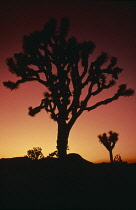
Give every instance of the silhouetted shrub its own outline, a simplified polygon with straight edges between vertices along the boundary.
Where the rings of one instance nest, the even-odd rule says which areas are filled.
[[[120,154],[117,154],[114,159],[114,162],[118,163],[122,163],[122,160]]]
[[[27,151],[27,157],[33,160],[38,160],[44,158],[43,154],[42,153],[42,149],[39,147],[33,147],[33,149]]]
[[[58,152],[58,150],[53,151],[55,152],[49,153],[50,154],[46,157],[49,158],[57,157],[58,158],[59,157]],[[69,150],[69,146],[67,146],[67,150]]]
[[[48,153],[50,154],[46,157],[49,158],[53,158],[54,156],[58,158],[58,151],[57,150],[51,153]]]

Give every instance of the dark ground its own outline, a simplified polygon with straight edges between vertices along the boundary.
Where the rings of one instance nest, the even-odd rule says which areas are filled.
[[[0,209],[49,209],[71,209],[75,210],[86,209],[110,209],[108,210],[117,209],[121,210],[124,209],[136,209],[136,163],[130,164],[125,163],[119,164],[107,164],[109,163],[94,164],[86,161],[77,155],[69,155],[68,159],[62,161],[54,158],[47,159],[47,158],[36,161],[32,161],[26,158],[22,158],[0,159]]]

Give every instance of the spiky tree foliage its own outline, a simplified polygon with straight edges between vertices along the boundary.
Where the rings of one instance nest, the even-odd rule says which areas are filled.
[[[109,135],[108,137],[106,133],[101,134],[103,135],[98,135],[98,136],[100,143],[102,143],[106,148],[109,152],[110,156],[110,161],[113,162],[113,156],[112,151],[115,146],[115,145],[118,140],[118,133],[110,131],[109,130]]]
[[[120,85],[116,93],[110,98],[101,101],[92,105],[88,103],[93,97],[105,90],[111,88],[115,83],[118,78],[119,73],[121,73],[122,69],[116,66],[117,62],[117,57],[108,57],[107,53],[102,52],[100,56],[94,61],[90,62],[89,58],[95,48],[94,42],[88,41],[79,43],[75,37],[67,38],[69,27],[69,20],[65,17],[61,22],[60,27],[57,27],[57,23],[55,19],[52,19],[47,23],[42,31],[35,31],[28,36],[24,36],[23,43],[23,52],[14,54],[14,57],[7,59],[7,64],[10,72],[16,75],[19,79],[15,82],[7,81],[9,82],[4,82],[4,86],[11,89],[11,90],[16,89],[23,83],[31,81],[35,81],[38,82],[46,88],[43,98],[38,106],[34,108],[30,107],[29,110],[29,115],[34,116],[43,109],[50,114],[51,118],[58,123],[57,149],[59,157],[65,157],[67,149],[69,132],[77,119],[85,110],[89,111],[94,109],[101,105],[104,105],[116,100],[121,96],[131,96],[135,91],[126,88],[126,84]],[[108,62],[109,62],[105,68],[102,66]],[[84,98],[82,94],[84,91]]]

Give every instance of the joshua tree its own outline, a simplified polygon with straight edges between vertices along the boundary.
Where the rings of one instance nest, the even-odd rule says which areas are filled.
[[[110,162],[113,162],[113,156],[112,151],[115,146],[115,145],[118,140],[118,133],[110,131],[109,130],[109,135],[108,137],[106,133],[105,133],[101,135],[98,136],[100,143],[101,143],[106,147],[109,152],[110,156]]]
[[[28,36],[24,36],[23,43],[23,51],[14,55],[14,57],[7,59],[7,64],[10,72],[14,74],[19,78],[16,82],[8,81],[3,83],[5,87],[9,88],[12,90],[18,88],[20,84],[31,81],[35,81],[44,86],[46,91],[40,104],[36,108],[29,107],[29,115],[34,116],[43,109],[48,113],[50,113],[51,118],[57,122],[58,126],[57,144],[58,154],[61,158],[65,157],[67,153],[68,138],[71,129],[78,117],[85,111],[90,111],[102,105],[105,105],[117,99],[121,96],[130,96],[135,92],[131,89],[127,89],[125,84],[120,85],[116,93],[111,97],[91,105],[89,103],[90,99],[103,91],[112,87],[118,78],[118,74],[122,72],[122,69],[116,66],[117,58],[113,57],[108,58],[108,54],[103,52],[94,62],[90,62],[89,58],[95,47],[94,43],[90,41],[86,41],[79,43],[74,37],[70,38],[67,38],[69,27],[69,20],[65,17],[61,22],[60,27],[58,28],[55,19],[49,20],[42,31],[35,31]],[[107,67],[103,66],[109,60]]]

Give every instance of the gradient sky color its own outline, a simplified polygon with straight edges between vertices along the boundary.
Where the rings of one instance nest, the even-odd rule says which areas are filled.
[[[119,84],[127,83],[129,88],[133,88],[136,92],[136,72],[135,67],[136,57],[136,5],[134,1],[70,1],[34,0],[36,1],[28,0],[1,0],[0,5],[0,87],[1,103],[0,101],[1,118],[0,125],[1,129],[0,134],[0,158],[14,157],[26,155],[27,151],[37,146],[41,147],[45,156],[57,149],[56,148],[57,125],[44,110],[33,118],[27,115],[29,106],[33,107],[39,105],[42,95],[45,90],[40,84],[34,83],[22,84],[18,90],[11,91],[3,86],[2,82],[10,80],[16,81],[16,77],[10,74],[6,65],[6,58],[11,57],[22,50],[22,38],[35,30],[41,30],[47,21],[54,16],[59,22],[61,18],[66,16],[70,18],[70,36],[74,36],[80,41],[84,41],[91,40],[96,44],[96,48],[94,52],[94,58],[103,51],[108,53],[110,57],[115,55],[118,59],[118,66],[125,70],[120,74],[120,78],[116,87],[107,92],[105,91],[98,99],[110,97],[115,92]],[[98,140],[98,135],[111,130],[119,133],[119,139],[113,151],[114,156],[119,153],[124,161],[132,162],[136,161],[136,95],[129,97],[125,97],[119,98],[119,100],[105,106],[102,106],[90,112],[84,112],[77,121],[71,131],[69,139],[69,153],[73,152],[78,153],[84,158],[92,162],[98,162],[109,161],[109,155],[106,149]]]

